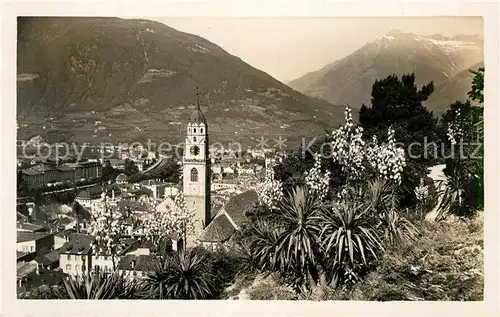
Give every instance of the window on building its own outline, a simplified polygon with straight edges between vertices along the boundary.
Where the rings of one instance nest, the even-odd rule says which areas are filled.
[[[193,141],[196,142],[197,142],[197,138],[195,137],[193,137]]]
[[[82,271],[83,273],[86,269],[86,266],[84,265],[82,265]]]
[[[80,265],[76,264],[78,265],[75,265],[75,271],[79,271],[80,269]]]
[[[107,272],[108,272],[108,268],[106,264],[104,267],[104,271]]]
[[[85,255],[82,255],[81,258],[82,261],[86,260],[85,259]]]
[[[103,260],[108,260],[108,257],[106,256],[102,257],[105,259]]]
[[[190,174],[190,178],[191,182],[197,182],[198,180],[198,172],[196,168],[192,168]]]
[[[99,258],[98,254],[97,256],[96,254],[95,259],[98,260]]]
[[[66,271],[71,271],[71,264],[67,264],[66,267]]]
[[[67,256],[67,260],[70,261],[71,260],[71,256],[69,253]]]
[[[203,133],[203,128],[201,128],[200,131],[200,133]]]
[[[146,276],[146,272],[144,271],[142,271],[141,274],[144,278]]]
[[[34,246],[30,246],[30,251],[33,252],[34,252]]]
[[[136,277],[137,275],[137,271],[133,271],[133,276]]]
[[[195,129],[194,127],[193,132],[196,133],[196,128]]]

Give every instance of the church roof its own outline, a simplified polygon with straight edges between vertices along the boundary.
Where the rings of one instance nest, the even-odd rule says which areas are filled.
[[[197,92],[197,100],[196,107],[192,113],[191,114],[189,122],[191,123],[195,123],[199,124],[203,123],[205,126],[207,125],[206,120],[201,110],[199,101],[198,96],[199,95]]]
[[[203,231],[199,239],[200,241],[205,242],[223,242],[227,240],[232,236],[235,231],[235,228],[225,214],[221,214],[215,218]]]
[[[245,219],[246,219],[245,212],[248,208],[258,201],[258,196],[255,190],[249,190],[237,195],[230,198],[228,202],[224,207],[225,211],[239,228]]]
[[[189,122],[191,123],[195,123],[199,124],[204,123],[202,124],[206,125],[206,120],[198,105],[197,107],[191,114]]]

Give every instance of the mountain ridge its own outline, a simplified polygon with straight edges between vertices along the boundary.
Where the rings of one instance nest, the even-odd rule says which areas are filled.
[[[461,34],[451,37],[436,34],[428,36],[417,35],[412,33],[406,33],[395,29],[371,42],[367,43],[347,56],[334,61],[315,71],[306,74],[287,83],[292,87],[308,95],[323,99],[335,104],[349,104],[354,108],[359,108],[363,103],[370,104],[370,95],[373,82],[377,79],[382,79],[392,74],[415,73],[418,86],[432,81],[438,86],[445,83],[461,72],[483,61],[483,47],[482,38],[477,35],[467,35]],[[437,96],[427,105],[438,113],[442,112],[443,102],[450,104],[463,95],[456,93],[450,96]],[[439,89],[433,94],[440,95]],[[438,104],[433,104],[433,100],[438,100]],[[442,100],[446,97],[451,99]]]
[[[87,142],[118,141],[123,139],[131,141],[148,138],[183,140],[184,126],[195,103],[195,90],[199,87],[203,109],[211,125],[214,140],[255,139],[259,134],[298,136],[298,131],[305,131],[309,134],[317,134],[338,124],[343,117],[343,108],[320,99],[306,96],[230,54],[217,45],[199,36],[178,31],[161,23],[142,19],[96,18],[60,18],[18,18],[18,74],[17,87],[18,139],[28,139],[40,132],[46,138],[68,140],[79,140]]]

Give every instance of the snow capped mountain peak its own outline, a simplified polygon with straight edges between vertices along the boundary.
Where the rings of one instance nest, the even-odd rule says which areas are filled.
[[[457,51],[466,49],[467,50],[481,50],[481,48],[478,44],[474,42],[464,41],[452,40],[448,39],[438,40],[430,38],[426,39],[435,45],[439,46],[443,50],[448,53],[453,53]]]

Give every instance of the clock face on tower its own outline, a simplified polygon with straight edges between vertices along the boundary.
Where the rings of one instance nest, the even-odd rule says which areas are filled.
[[[190,149],[191,154],[194,155],[198,155],[200,151],[200,148],[197,146],[192,146]]]
[[[199,190],[199,186],[195,184],[194,184],[190,186],[190,190],[191,194],[198,194]]]

